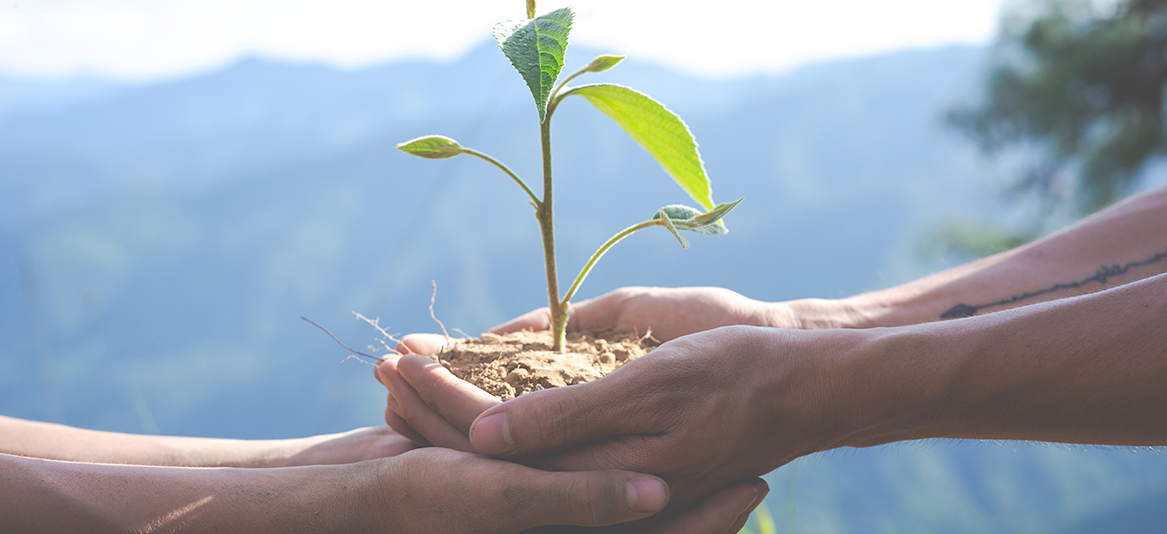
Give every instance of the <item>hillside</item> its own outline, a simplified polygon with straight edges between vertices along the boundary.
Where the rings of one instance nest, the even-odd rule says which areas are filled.
[[[439,132],[504,160],[522,176],[537,175],[537,130],[530,95],[497,49],[485,44],[455,64],[400,63],[353,71],[252,59],[190,78],[139,86],[102,82],[0,81],[0,413],[110,430],[260,438],[301,435],[380,423],[384,389],[327,337],[298,318],[317,319],[354,346],[372,343],[373,331],[352,318],[352,311],[379,318],[391,332],[429,331],[430,280],[438,282],[437,312],[446,324],[474,334],[546,302],[537,229],[521,193],[506,178],[477,160],[423,161],[392,150],[397,141]],[[782,76],[709,82],[631,60],[595,78],[624,83],[656,97],[688,121],[700,144],[718,202],[746,198],[727,220],[731,233],[714,239],[697,236],[685,251],[665,231],[640,233],[615,248],[590,276],[580,292],[583,299],[623,285],[720,285],[763,300],[842,296],[896,284],[945,265],[945,259],[919,256],[919,244],[937,227],[953,220],[998,217],[1009,212],[996,194],[994,168],[937,120],[945,107],[973,96],[980,82],[982,50],[950,47],[810,66]],[[798,522],[806,532],[1076,532],[1116,516],[1163,520],[1152,504],[1167,491],[1167,458],[1152,453],[1010,444],[936,443],[829,452],[797,462]],[[617,126],[580,100],[564,102],[554,127],[561,277],[570,277],[603,239],[667,204],[688,202],[686,196]],[[788,467],[772,476],[771,509],[781,514]],[[586,63],[596,51],[570,49],[568,69]]]

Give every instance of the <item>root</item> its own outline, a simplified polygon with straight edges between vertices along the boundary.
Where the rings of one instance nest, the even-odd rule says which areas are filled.
[[[355,311],[353,313],[358,319],[363,321],[374,327],[379,332],[387,339],[400,346],[400,340],[395,337],[394,335],[390,334],[379,325],[379,317],[375,319],[370,319]],[[380,343],[384,349],[389,352],[396,352],[396,349],[388,346],[384,339],[376,338],[376,341]],[[370,350],[376,350],[370,346]]]
[[[651,340],[654,344],[654,346],[658,346],[662,344],[662,342],[653,337],[651,328],[648,328],[645,335],[639,337],[639,341],[643,346],[645,339]]]
[[[328,330],[324,327],[314,321],[302,316],[301,319],[310,323],[323,331],[334,340],[334,341],[354,354],[349,356],[359,356],[364,357],[374,362],[379,362],[381,358],[358,351],[347,346]]]
[[[450,346],[451,339],[443,323],[437,319],[434,310],[437,290],[435,281],[431,281],[432,292],[429,310],[432,319],[438,324],[442,331],[446,342],[446,346]]]
[[[357,355],[350,354],[344,358],[341,362],[342,364],[350,359],[353,359],[360,363],[372,366],[376,368],[378,365],[374,363],[361,359]]]

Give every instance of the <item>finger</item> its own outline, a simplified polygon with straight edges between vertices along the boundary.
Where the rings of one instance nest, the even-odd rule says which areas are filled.
[[[386,375],[389,371],[389,366],[382,367],[380,363],[384,363],[392,359],[395,361],[397,357],[386,356],[382,358],[378,364],[374,369],[375,376],[380,383],[387,388],[387,408],[400,415],[400,410],[389,386],[390,382]]]
[[[388,407],[385,412],[385,423],[395,431],[421,446],[427,446],[431,445],[428,440],[414,429],[400,416],[392,411]]]
[[[378,362],[378,366],[374,366],[374,376],[377,381],[383,385],[384,385],[384,383],[380,374],[379,369],[379,363],[381,362]],[[382,360],[384,359],[383,357]]]
[[[446,346],[448,339],[444,336],[433,334],[409,334],[402,338],[394,349],[400,354],[410,354],[431,355],[440,353]]]
[[[534,331],[548,330],[550,327],[550,313],[548,308],[544,307],[527,313],[495,327],[489,330],[490,333],[499,334],[503,334],[525,330]]]
[[[466,436],[474,419],[487,409],[501,403],[498,399],[479,388],[455,376],[443,366],[427,358],[419,356],[408,355],[400,358],[397,364],[398,371],[414,389],[420,399],[429,409],[434,411],[461,431]]]
[[[473,452],[466,433],[452,424],[425,404],[413,388],[400,373],[397,368],[400,358],[390,357],[383,360],[379,366],[381,375],[392,395],[396,408],[386,412],[386,421],[390,420],[390,413],[396,414],[407,423],[409,427],[421,434],[429,443],[443,447],[469,452]]]
[[[753,503],[743,511],[736,522],[729,529],[725,530],[725,534],[737,534],[744,528],[754,510],[763,503],[770,490],[768,485],[763,479],[759,478],[749,482],[758,490],[758,494]]]
[[[490,456],[531,455],[554,451],[602,437],[625,434],[653,433],[660,422],[636,410],[644,408],[640,398],[644,391],[621,392],[622,379],[616,374],[603,379],[583,384],[531,392],[486,410],[471,425],[470,440],[477,452]]]
[[[645,534],[736,534],[748,518],[750,509],[759,499],[759,490],[753,481],[735,484],[718,492],[687,511],[645,532]]]
[[[669,492],[667,484],[657,477],[620,471],[550,472],[532,470],[520,478],[502,481],[500,491],[510,506],[509,514],[514,520],[513,526],[520,530],[546,525],[605,526],[646,518],[662,510],[668,504]]]

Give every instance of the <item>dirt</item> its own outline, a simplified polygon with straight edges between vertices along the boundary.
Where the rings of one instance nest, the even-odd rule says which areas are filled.
[[[459,339],[438,356],[439,361],[454,374],[504,401],[534,390],[579,384],[600,378],[614,371],[623,365],[650,352],[657,343],[649,336],[639,336],[631,333],[571,334],[567,336],[566,353],[551,352],[551,334],[547,331],[537,332],[519,332],[502,335],[484,334],[479,338]]]

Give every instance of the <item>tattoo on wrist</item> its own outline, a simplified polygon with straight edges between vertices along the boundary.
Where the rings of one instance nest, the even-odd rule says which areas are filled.
[[[1078,288],[1094,282],[1105,284],[1109,278],[1125,274],[1131,269],[1155,263],[1167,257],[1167,250],[1166,250],[1144,260],[1100,267],[1093,276],[1082,280],[1068,283],[1060,283],[1039,291],[1028,292],[997,301],[978,305],[973,305],[962,303],[956,305],[942,314],[939,318],[944,319],[971,317],[982,309],[1008,305],[1061,290]]]

